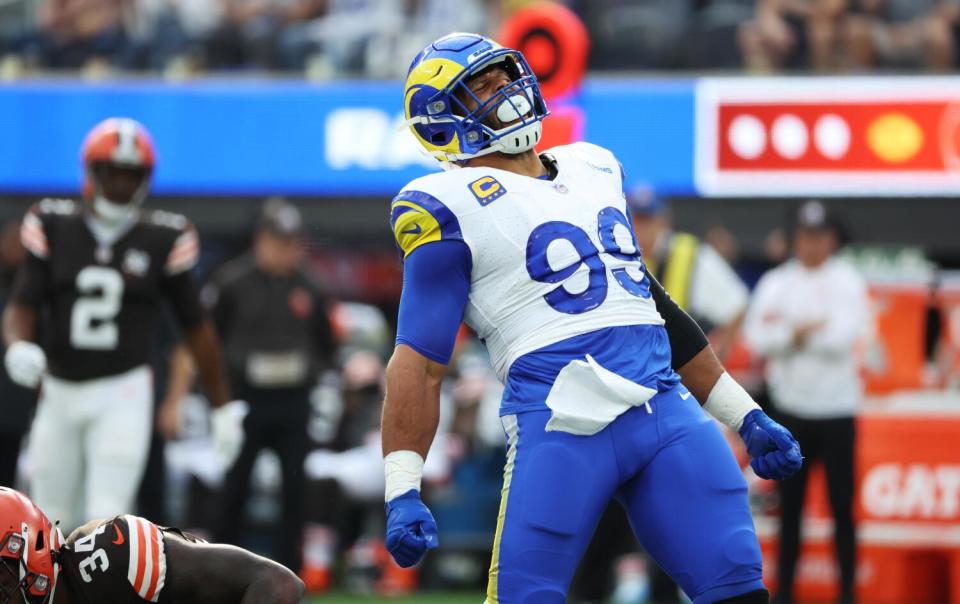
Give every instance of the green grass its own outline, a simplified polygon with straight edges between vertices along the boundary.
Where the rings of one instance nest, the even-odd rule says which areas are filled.
[[[363,603],[372,604],[380,603],[399,604],[479,604],[483,602],[484,593],[464,593],[434,593],[398,598],[368,597],[333,594],[315,597],[309,600],[313,604],[359,604]]]

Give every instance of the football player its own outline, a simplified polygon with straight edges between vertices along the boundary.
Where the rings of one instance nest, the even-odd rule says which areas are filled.
[[[747,485],[717,425],[702,409],[741,432],[759,476],[779,479],[797,471],[802,463],[799,447],[788,431],[771,420],[724,370],[700,330],[645,270],[625,203],[622,169],[611,151],[583,142],[535,152],[546,108],[535,77],[521,54],[474,34],[450,34],[429,45],[415,58],[407,75],[404,103],[408,125],[427,151],[453,169],[414,180],[392,201],[391,224],[404,261],[404,285],[399,313],[397,345],[389,365],[382,431],[386,481],[387,547],[400,565],[413,565],[438,544],[437,527],[419,492],[424,458],[437,428],[439,389],[462,318],[479,334],[505,387],[500,413],[509,448],[487,592],[487,604],[563,604],[574,570],[607,503],[615,499],[625,507],[638,540],[696,603],[761,604],[769,599],[761,579],[761,555],[747,500]]]
[[[18,491],[0,487],[0,604],[79,604],[96,603],[129,604],[148,602],[188,604],[295,604],[301,601],[304,584],[290,571],[276,563],[236,547],[206,543],[176,529],[160,527],[142,518],[127,515],[86,523],[64,540],[60,531],[32,501]]]
[[[219,346],[213,327],[200,308],[197,288],[190,273],[199,258],[199,243],[196,231],[185,216],[140,208],[148,196],[155,159],[154,147],[146,128],[131,119],[110,119],[99,124],[88,134],[81,151],[85,174],[82,202],[49,198],[34,205],[23,219],[20,236],[28,254],[18,274],[11,300],[4,313],[5,365],[13,381],[33,389],[43,382],[42,393],[30,440],[32,494],[43,508],[67,528],[75,528],[84,517],[110,517],[129,511],[144,468],[152,423],[152,377],[148,366],[161,300],[169,301],[184,331],[185,339],[197,361],[208,397],[215,408],[214,435],[220,445],[235,447],[242,435],[233,413],[240,404],[228,404]]]

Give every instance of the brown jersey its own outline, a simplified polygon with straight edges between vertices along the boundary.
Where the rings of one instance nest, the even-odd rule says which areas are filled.
[[[193,541],[197,540],[174,529],[162,528],[140,517],[125,515],[108,520],[94,521],[74,531],[61,551],[61,580],[65,580],[72,602],[78,601],[84,604],[112,603],[117,604],[132,604],[146,602],[166,602],[170,600],[163,595],[167,572],[167,558],[165,550],[165,540],[175,533],[175,537]]]
[[[34,205],[23,220],[21,238],[29,253],[19,273],[12,301],[37,309],[40,320],[42,339],[51,375],[68,380],[86,380],[119,374],[149,362],[162,299],[168,300],[184,328],[189,329],[200,323],[203,317],[196,288],[190,273],[199,256],[199,244],[196,232],[184,216],[160,211],[142,211],[135,221],[112,231],[104,229],[79,204],[69,200],[48,199]]]

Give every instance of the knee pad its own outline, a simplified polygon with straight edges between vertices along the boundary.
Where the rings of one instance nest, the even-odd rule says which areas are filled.
[[[766,589],[754,591],[734,597],[721,600],[716,602],[715,604],[769,604],[769,594]]]

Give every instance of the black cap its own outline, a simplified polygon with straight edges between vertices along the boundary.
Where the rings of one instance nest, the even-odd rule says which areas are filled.
[[[809,200],[799,207],[794,218],[794,227],[798,230],[832,231],[841,243],[847,242],[848,236],[846,227],[841,217],[818,200]]]
[[[260,229],[281,237],[291,237],[301,235],[304,228],[302,215],[298,208],[281,197],[272,197],[265,202],[261,210],[258,225]]]

